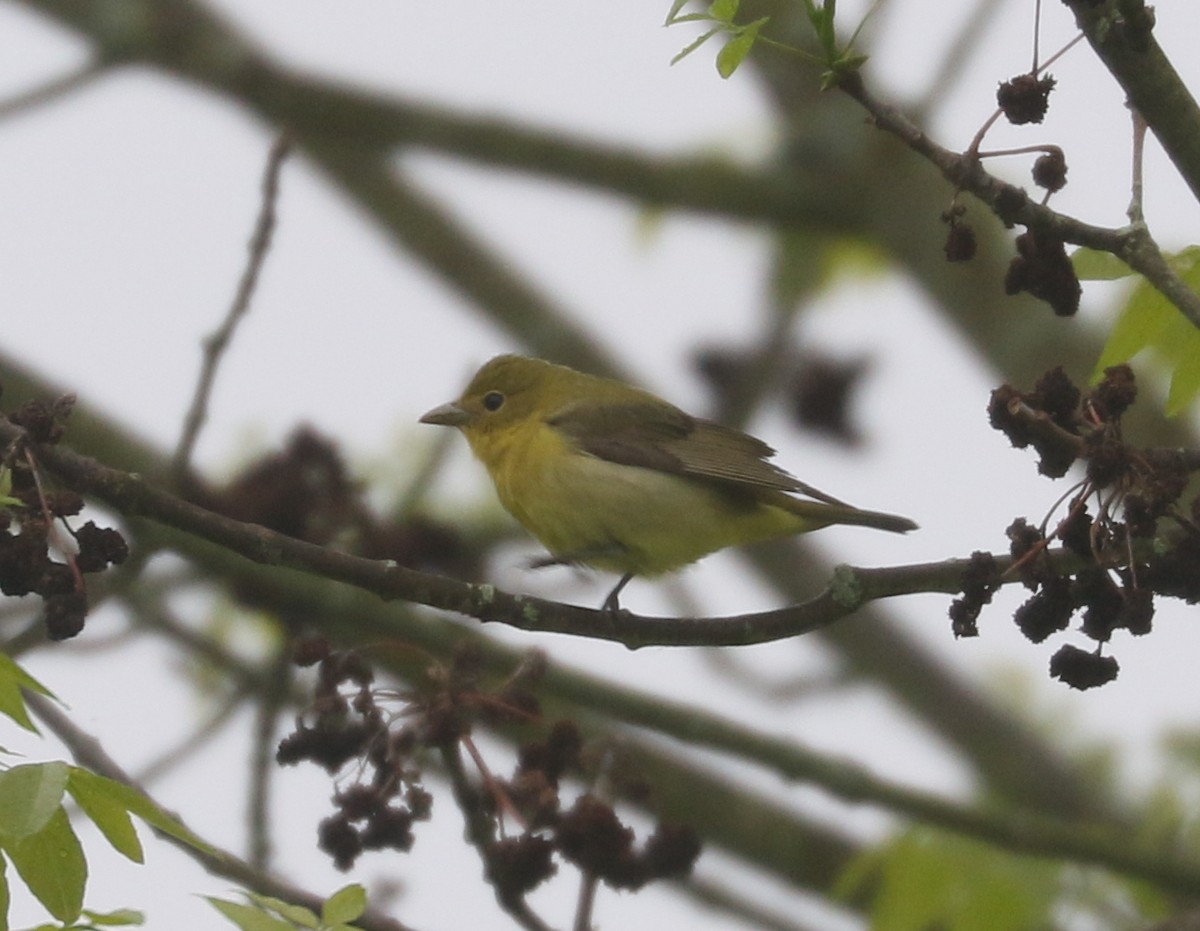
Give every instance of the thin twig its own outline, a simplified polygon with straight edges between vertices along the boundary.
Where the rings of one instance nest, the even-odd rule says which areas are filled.
[[[1041,5],[1041,0],[1035,0],[1034,26],[1033,33],[1033,51],[1031,73],[1036,74],[1039,69],[1039,53],[1040,37],[1041,15],[1042,10]]]
[[[30,90],[22,92],[6,100],[0,101],[0,119],[10,118],[36,107],[42,106],[86,85],[101,75],[112,63],[103,57],[97,57],[87,62],[75,70]]]
[[[36,458],[30,444],[23,444],[23,454],[35,485],[48,538],[62,554],[71,571],[76,592],[81,593],[86,592],[86,583],[76,560],[77,551],[75,547],[67,544],[63,538],[58,523],[49,507]]]
[[[592,919],[598,882],[597,876],[589,870],[584,870],[582,873],[573,926],[573,931],[593,931]]]
[[[1138,109],[1131,108],[1132,131],[1131,184],[1131,199],[1127,214],[1131,222],[1136,225],[1144,224],[1143,202],[1144,188],[1144,157],[1145,141],[1148,125]]]
[[[190,466],[191,457],[201,429],[207,417],[209,399],[215,380],[217,369],[239,323],[248,311],[252,297],[270,246],[275,225],[280,173],[292,145],[291,135],[285,130],[276,139],[269,152],[262,182],[262,198],[259,213],[249,245],[247,264],[243,270],[234,298],[222,325],[204,341],[204,355],[201,372],[172,465],[177,482],[183,481]]]
[[[265,680],[265,687],[255,711],[255,723],[250,768],[250,788],[247,811],[250,834],[249,847],[249,859],[256,869],[267,871],[271,862],[270,797],[271,779],[276,770],[275,755],[275,740],[278,722],[289,696],[293,666],[288,646],[285,641],[278,646]]]
[[[457,743],[449,743],[441,747],[441,757],[450,781],[452,792],[466,823],[466,838],[476,850],[484,866],[486,873],[491,874],[492,848],[496,838],[496,824],[485,808],[482,796],[472,784],[466,772]],[[501,895],[498,889],[496,898],[499,905],[526,931],[553,931],[552,927],[537,916],[522,896],[514,895]]]
[[[169,746],[142,767],[133,778],[141,785],[149,785],[182,766],[199,753],[214,740],[222,735],[228,725],[234,722],[238,713],[243,710],[252,692],[249,688],[240,687],[224,697],[209,713],[206,718],[176,737],[177,741],[173,746]]]

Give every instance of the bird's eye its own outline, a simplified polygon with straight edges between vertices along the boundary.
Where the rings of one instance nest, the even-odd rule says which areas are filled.
[[[484,395],[482,402],[484,407],[489,411],[497,411],[503,404],[505,400],[505,396],[501,393],[497,391],[490,391]]]

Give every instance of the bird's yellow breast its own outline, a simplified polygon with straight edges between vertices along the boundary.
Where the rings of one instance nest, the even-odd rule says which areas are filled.
[[[783,509],[766,504],[751,494],[739,493],[713,483],[651,469],[615,463],[578,450],[564,434],[539,419],[533,418],[498,431],[467,436],[475,452],[489,471],[502,504],[554,555],[617,572],[653,575],[679,568],[718,549],[809,530],[815,525]]]

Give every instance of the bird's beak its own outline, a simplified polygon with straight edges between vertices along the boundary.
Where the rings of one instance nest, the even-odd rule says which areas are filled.
[[[456,403],[451,402],[432,409],[422,416],[418,422],[422,423],[458,427],[464,425],[469,419],[468,413]]]

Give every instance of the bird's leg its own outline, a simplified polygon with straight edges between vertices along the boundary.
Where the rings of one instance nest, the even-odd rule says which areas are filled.
[[[567,553],[549,555],[532,560],[529,564],[529,568],[534,569],[560,565],[571,566],[586,565],[596,560],[612,560],[626,552],[625,547],[618,543],[613,543]],[[601,609],[615,619],[620,614],[619,594],[633,577],[634,572],[627,572],[620,579],[603,602]]]
[[[619,603],[619,594],[634,576],[633,572],[627,572],[620,579],[607,596],[602,606],[602,610],[609,614],[614,619],[619,616],[621,609]]]

